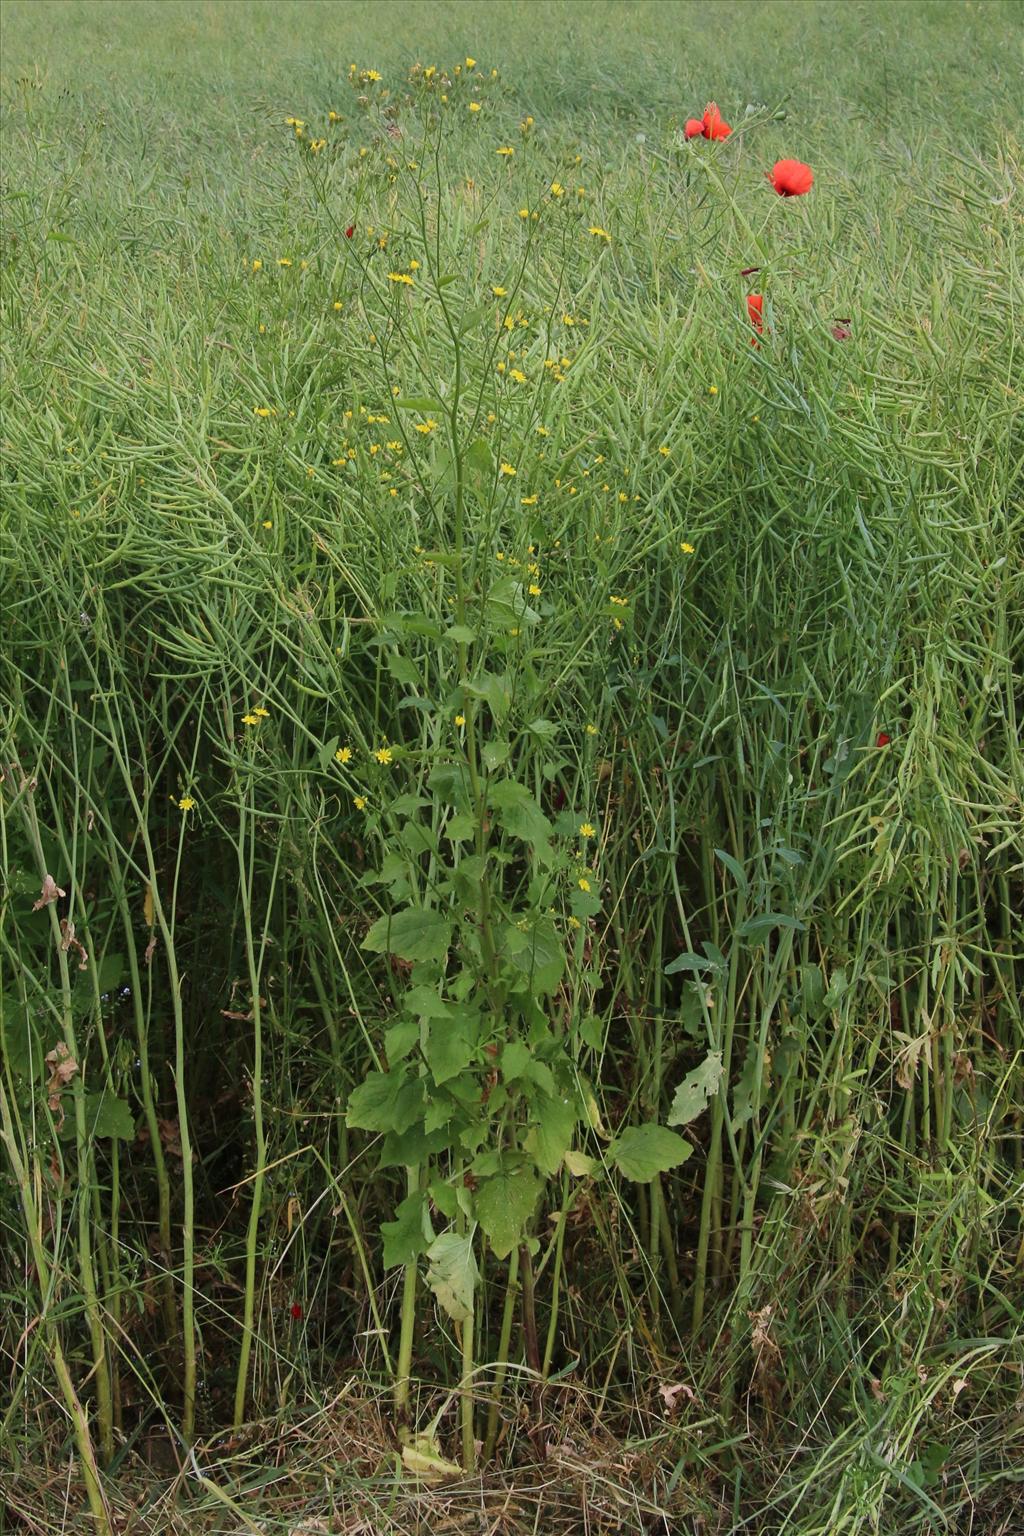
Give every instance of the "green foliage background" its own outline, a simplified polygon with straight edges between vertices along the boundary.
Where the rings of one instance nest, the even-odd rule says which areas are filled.
[[[624,1445],[657,1443],[674,1512],[773,1531],[954,1529],[972,1505],[996,1528],[1014,1494],[1014,1391],[1021,1353],[1022,453],[1019,337],[1021,21],[1016,4],[589,4],[11,3],[3,17],[3,859],[3,1348],[18,1371],[0,1423],[14,1471],[30,1464],[51,1357],[81,1387],[100,1464],[157,1414],[186,1437],[328,1397],[339,1359],[394,1389],[400,1429],[425,1422],[460,1379],[478,1391],[483,1448],[504,1454],[517,1365],[609,1396]],[[777,200],[761,174],[784,154],[814,165],[811,196]],[[713,96],[736,131],[726,144],[684,143],[680,126]],[[666,1380],[692,1382],[698,1404],[674,1419],[650,1409]],[[455,65],[445,111],[410,65]],[[763,290],[768,332],[752,347],[745,295]],[[34,912],[45,873],[65,894]],[[464,1393],[461,1456],[474,1457]]]

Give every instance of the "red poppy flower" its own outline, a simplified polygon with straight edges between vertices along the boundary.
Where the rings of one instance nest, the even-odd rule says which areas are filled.
[[[848,320],[839,319],[832,325],[832,336],[838,341],[844,341],[850,339],[852,335]]]
[[[802,195],[809,192],[814,182],[814,175],[812,169],[804,163],[794,159],[784,159],[776,162],[771,172],[766,175],[777,194],[788,197]]]
[[[704,129],[704,125],[702,119],[691,118],[686,121],[684,132],[687,140],[703,135]]]
[[[350,239],[354,236],[355,225],[351,225],[346,228],[345,233],[345,238]]]
[[[297,1302],[292,1302],[290,1309],[290,1314],[293,1320],[300,1321],[303,1316],[303,1309],[301,1304]]]
[[[710,140],[721,140],[727,138],[733,130],[722,118],[717,103],[711,102],[706,107],[702,119],[703,125],[702,132],[704,137]]]
[[[876,739],[876,745],[879,749],[890,744],[891,740],[891,736],[885,732],[880,732]]]
[[[748,294],[747,299],[747,310],[750,323],[759,334],[763,334],[763,294]]]

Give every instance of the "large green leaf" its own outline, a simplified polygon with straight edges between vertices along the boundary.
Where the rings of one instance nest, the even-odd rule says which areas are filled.
[[[348,1102],[346,1119],[349,1128],[373,1131],[392,1131],[400,1134],[412,1126],[422,1113],[423,1095],[422,1086],[418,1079],[409,1079],[400,1071],[387,1072],[372,1072],[352,1091]]]
[[[410,907],[391,914],[385,914],[374,923],[364,939],[362,947],[376,953],[392,953],[410,961],[443,960],[451,943],[451,924],[434,908]]]
[[[544,1175],[552,1176],[557,1172],[564,1156],[570,1147],[578,1115],[575,1104],[567,1097],[542,1095],[533,1106],[534,1123],[530,1126],[524,1145]]]
[[[480,1225],[489,1238],[496,1257],[505,1258],[524,1235],[526,1226],[541,1192],[541,1184],[532,1168],[525,1165],[518,1168],[503,1169],[479,1185],[474,1198],[474,1209]]]
[[[649,1182],[658,1174],[679,1165],[691,1155],[693,1148],[688,1142],[674,1132],[653,1122],[627,1129],[612,1141],[608,1149],[609,1155],[626,1178],[639,1183]]]
[[[455,1321],[462,1322],[471,1316],[474,1291],[479,1275],[474,1253],[472,1232],[461,1236],[451,1231],[436,1237],[427,1250],[429,1262],[427,1281],[444,1311]]]
[[[515,780],[505,779],[491,785],[488,792],[488,802],[497,815],[498,822],[506,831],[536,847],[546,847],[553,831],[551,824],[530,790]]]
[[[709,1052],[703,1061],[687,1075],[676,1090],[667,1119],[669,1126],[688,1124],[704,1110],[708,1100],[718,1091],[723,1071],[722,1056],[717,1052]]]
[[[122,1139],[131,1142],[136,1135],[134,1118],[129,1103],[108,1091],[103,1091],[96,1093],[86,1093],[84,1101],[86,1126],[89,1133],[97,1137]]]
[[[385,1269],[408,1263],[426,1251],[434,1236],[430,1223],[426,1199],[424,1193],[416,1192],[408,1196],[398,1207],[393,1221],[382,1223],[383,1251],[382,1258]]]
[[[452,1007],[445,1018],[431,1020],[426,1055],[435,1083],[440,1085],[457,1076],[472,1060],[477,1039],[479,1020],[476,1013],[467,1008]]]

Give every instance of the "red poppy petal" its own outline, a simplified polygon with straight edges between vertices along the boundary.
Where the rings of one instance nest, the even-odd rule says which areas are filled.
[[[890,744],[891,740],[891,736],[885,732],[880,732],[876,739],[876,746],[880,748],[884,747]]]
[[[684,132],[687,139],[691,139],[695,137],[703,134],[704,126],[702,120],[691,118],[686,121]]]
[[[350,240],[354,234],[355,225],[351,225],[346,228],[345,233],[345,237]]]
[[[803,195],[810,191],[814,181],[814,173],[808,165],[795,159],[785,159],[776,162],[771,172],[766,174],[777,194],[783,196],[794,196]]]

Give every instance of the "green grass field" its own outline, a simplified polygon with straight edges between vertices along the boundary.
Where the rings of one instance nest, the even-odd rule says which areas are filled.
[[[802,1536],[1011,1536],[1023,1522],[1024,756],[1024,435],[1021,431],[1021,7],[997,3],[328,4],[305,0],[8,0],[2,12],[3,291],[0,1015],[0,1532],[558,1533]],[[792,158],[814,169],[810,191],[780,197],[768,175]],[[688,136],[713,99],[732,133]]]

